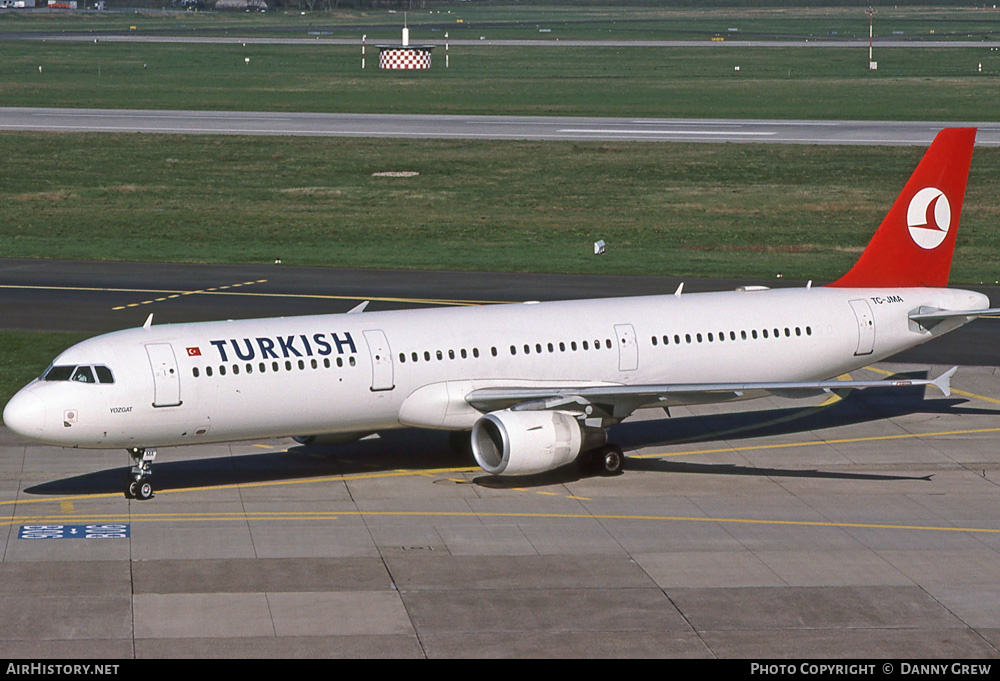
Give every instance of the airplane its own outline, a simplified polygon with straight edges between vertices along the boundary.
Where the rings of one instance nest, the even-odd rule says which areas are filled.
[[[502,477],[543,473],[575,462],[585,471],[608,475],[621,474],[625,461],[622,449],[608,440],[608,429],[642,408],[744,400],[771,394],[801,398],[842,389],[934,385],[948,396],[955,367],[932,380],[834,380],[838,377],[939,336],[983,315],[998,312],[981,293],[946,288],[977,129],[944,129],[936,137],[853,268],[829,285],[774,289],[752,286],[724,292],[684,294],[682,284],[673,294],[633,297],[372,312],[364,312],[364,303],[345,314],[153,325],[151,315],[143,326],[101,335],[68,348],[5,405],[3,421],[16,434],[41,442],[73,448],[126,448],[132,459],[124,494],[144,501],[154,495],[151,477],[157,447],[289,436],[301,441],[345,442],[388,429],[410,426],[459,432],[484,472]]]

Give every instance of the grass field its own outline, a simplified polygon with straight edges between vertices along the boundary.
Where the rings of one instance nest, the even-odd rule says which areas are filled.
[[[867,50],[820,48],[573,48],[479,47],[451,48],[451,68],[444,69],[439,50],[434,68],[424,73],[382,71],[373,67],[376,57],[370,48],[367,70],[361,71],[359,48],[329,45],[149,44],[30,42],[0,42],[0,95],[5,106],[195,109],[334,112],[783,118],[788,119],[934,120],[979,121],[995,119],[1000,106],[1000,51],[987,48],[880,49],[878,72],[867,71]]]
[[[177,261],[252,262],[342,266],[773,277],[830,280],[846,270],[860,252],[922,154],[919,148],[834,147],[623,143],[557,143],[69,134],[10,134],[0,134],[0,208],[5,226],[0,232],[0,252],[8,256]],[[994,281],[999,254],[1000,149],[979,149],[975,154],[953,276],[954,282]],[[592,256],[592,243],[600,238],[609,244],[609,253],[599,258]],[[374,172],[415,171],[415,177],[383,177]]]

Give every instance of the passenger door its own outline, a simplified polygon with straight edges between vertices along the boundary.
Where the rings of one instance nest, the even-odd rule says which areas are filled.
[[[181,405],[179,374],[175,356],[170,343],[158,343],[145,345],[153,376],[154,392],[153,407],[169,407]]]

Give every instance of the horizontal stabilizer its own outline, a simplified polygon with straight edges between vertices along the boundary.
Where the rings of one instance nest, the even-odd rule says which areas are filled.
[[[909,315],[909,319],[919,322],[926,321],[940,321],[953,318],[976,318],[984,316],[996,315],[1000,315],[1000,308],[989,308],[977,310],[936,310],[916,312]]]

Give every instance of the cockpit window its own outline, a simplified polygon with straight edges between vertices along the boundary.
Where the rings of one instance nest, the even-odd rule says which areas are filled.
[[[71,381],[85,383],[95,383],[110,384],[114,383],[113,375],[108,367],[101,365],[91,366],[82,365],[78,366],[52,366],[42,375],[42,380],[51,381]]]
[[[53,366],[44,374],[43,379],[49,381],[64,381],[69,380],[76,367],[74,366]]]
[[[79,366],[74,373],[70,380],[83,383],[97,383],[91,367],[87,366]]]

